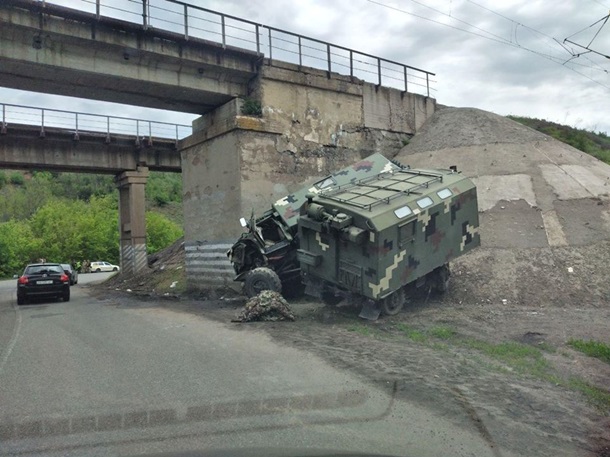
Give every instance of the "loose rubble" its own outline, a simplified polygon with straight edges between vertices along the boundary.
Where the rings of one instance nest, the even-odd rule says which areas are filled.
[[[263,291],[256,296],[250,299],[245,305],[242,311],[233,322],[271,321],[286,321],[284,320],[295,321],[294,315],[290,309],[288,303],[279,293],[272,291]]]

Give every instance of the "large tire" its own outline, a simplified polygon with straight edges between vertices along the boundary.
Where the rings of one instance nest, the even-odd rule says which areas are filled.
[[[302,283],[299,275],[298,277],[288,280],[283,281],[281,286],[282,294],[286,299],[294,299],[302,297],[304,293],[305,287]]]
[[[330,291],[323,291],[321,295],[321,299],[324,304],[328,306],[335,306],[339,304],[343,299],[343,298],[344,297],[335,295],[335,293]]]
[[[404,305],[405,301],[405,294],[403,288],[397,290],[391,294],[380,301],[379,303],[382,314],[391,316],[399,313],[402,309]]]
[[[440,294],[444,294],[448,290],[449,286],[450,271],[448,263],[434,270],[434,279],[433,286],[435,291]]]
[[[245,276],[244,288],[246,295],[250,298],[256,296],[261,292],[265,290],[269,290],[277,292],[281,292],[282,288],[281,282],[277,274],[272,269],[265,267],[260,267],[252,270]]]

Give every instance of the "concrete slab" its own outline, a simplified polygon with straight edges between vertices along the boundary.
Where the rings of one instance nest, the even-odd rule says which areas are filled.
[[[606,172],[603,167],[595,167],[576,165],[562,165],[561,167],[570,177],[576,181],[589,192],[594,196],[598,197],[610,194],[610,172]]]
[[[540,164],[539,167],[542,174],[547,183],[552,187],[554,192],[558,199],[563,200],[586,198],[593,196],[591,193],[586,187],[582,185],[567,172],[563,167],[568,167],[567,165],[561,166],[549,163],[547,164]]]
[[[512,175],[493,175],[481,176],[473,179],[477,187],[478,197],[479,211],[486,211],[496,206],[498,202],[502,200],[506,201],[523,200],[527,202],[531,207],[537,206],[536,197],[533,189],[531,176],[524,174],[516,174]]]
[[[567,240],[570,245],[584,245],[610,239],[610,232],[609,228],[610,216],[609,218],[610,202],[606,199],[588,198],[584,199],[561,201],[557,201],[555,205],[557,213]]]
[[[556,211],[552,210],[552,211],[543,212],[542,217],[547,237],[548,243],[551,246],[567,246],[567,239],[564,232]]]
[[[537,208],[530,206],[529,202],[521,199],[514,201],[500,201],[491,209],[480,214],[480,232],[482,247],[507,248],[529,248],[548,247],[547,237],[541,211]]]

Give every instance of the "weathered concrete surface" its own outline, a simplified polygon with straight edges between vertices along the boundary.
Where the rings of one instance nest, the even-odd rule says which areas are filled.
[[[524,200],[531,206],[537,206],[536,199],[533,189],[531,177],[525,174],[515,174],[511,175],[487,175],[472,178],[478,190],[478,202],[479,210],[484,212],[491,209],[496,206],[499,201],[503,200],[507,201],[520,200]]]
[[[586,244],[610,238],[607,222],[602,216],[604,208],[610,203],[610,166],[587,154],[506,118],[491,113],[469,108],[447,108],[438,111],[397,157],[401,162],[417,167],[446,167],[454,165],[477,183],[482,220],[499,225],[488,230],[495,233],[505,226],[506,236],[485,240],[483,235],[486,230],[482,223],[482,245],[501,247],[525,247],[519,232],[515,227],[521,224],[530,235],[528,245],[541,247]],[[542,215],[530,218],[524,207],[513,213],[514,224],[506,219],[510,211],[505,211],[502,217],[496,215],[499,201],[521,201],[540,211]],[[546,233],[546,240],[541,244],[540,233]],[[543,230],[539,233],[538,222]]]
[[[436,112],[397,157],[401,162],[416,167],[446,167],[453,165],[477,182],[480,207],[480,231],[482,248],[454,262],[454,272],[467,271],[474,275],[461,283],[465,300],[483,297],[505,298],[512,302],[525,304],[556,303],[581,293],[594,303],[607,303],[607,278],[594,268],[606,261],[610,236],[610,166],[591,156],[506,118],[484,111],[468,108],[446,108]]]
[[[270,207],[272,202],[328,174],[375,152],[381,152],[391,158],[406,144],[424,118],[434,112],[435,100],[383,88],[377,89],[358,80],[334,74],[329,78],[326,72],[283,64],[279,66],[263,65],[253,87],[253,96],[260,101],[262,116],[242,116],[243,101],[234,100],[193,122],[195,134],[180,142],[183,164],[183,178],[186,262],[190,288],[201,288],[230,283],[234,274],[230,264],[224,253],[243,231],[238,222],[240,217],[249,217],[252,211],[259,215]],[[415,110],[424,114],[414,116]]]
[[[322,146],[346,148],[370,152],[379,152],[394,155],[434,112],[437,103],[434,99],[389,88],[376,86],[351,77],[334,74],[329,78],[327,72],[274,61],[274,66],[263,65],[253,87],[253,95],[261,101],[264,119],[274,124],[276,131],[280,131],[285,139],[284,148],[292,152],[316,149]]]
[[[45,136],[40,138],[40,127],[10,125],[6,134],[0,136],[0,168],[17,169],[31,169],[65,171],[112,174],[117,174],[127,170],[136,170],[138,166],[146,166],[152,171],[181,172],[180,154],[176,149],[175,140],[153,139],[152,144],[145,140],[137,147],[134,136],[111,135],[109,143],[105,134],[80,132],[78,141],[74,141],[74,132],[61,129],[45,128]]]
[[[117,176],[115,180],[119,193],[119,230],[121,275],[133,275],[147,267],[145,208],[145,186],[150,171],[145,167],[138,167],[137,171],[126,171]]]
[[[0,3],[0,79],[5,87],[109,101],[199,114],[209,111],[235,97],[248,95],[248,82],[256,73],[260,56],[252,52],[193,38],[186,40],[179,34],[151,29],[145,31],[139,25],[108,18],[99,21],[91,14],[50,4],[42,8],[42,2],[23,0],[5,0]]]
[[[511,201],[503,200],[498,201],[496,205],[484,211],[480,216],[480,226],[479,231],[481,238],[481,246],[497,248],[532,248],[548,246],[547,238],[541,211],[537,208],[533,207],[525,200],[520,199]]]

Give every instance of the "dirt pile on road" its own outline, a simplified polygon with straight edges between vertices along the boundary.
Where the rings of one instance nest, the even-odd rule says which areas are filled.
[[[171,245],[164,249],[148,256],[148,267],[134,276],[117,275],[100,285],[100,288],[125,291],[139,295],[148,295],[175,298],[186,291],[186,285],[184,239],[180,238]]]
[[[446,108],[437,111],[412,140],[395,158],[401,162],[417,168],[446,168],[453,165],[476,182],[478,190],[482,247],[471,254],[456,260],[453,265],[454,281],[449,300],[482,302],[508,300],[516,303],[563,306],[582,301],[598,306],[604,305],[610,297],[610,284],[603,274],[610,258],[610,166],[578,150],[502,116],[473,108]]]

